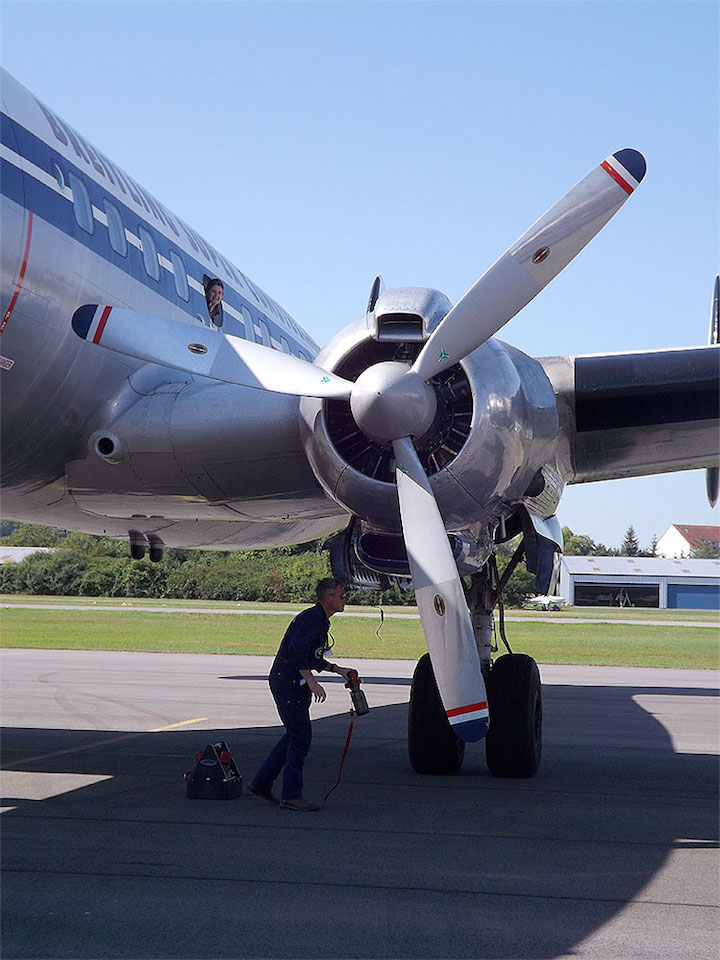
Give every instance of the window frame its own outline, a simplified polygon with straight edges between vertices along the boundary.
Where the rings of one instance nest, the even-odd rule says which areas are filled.
[[[138,224],[138,234],[142,247],[141,254],[146,273],[149,277],[157,282],[160,282],[160,265],[158,257],[158,253],[154,238],[149,230],[142,224]]]
[[[185,302],[189,302],[190,296],[189,286],[187,278],[187,269],[180,253],[170,248],[169,255],[169,259],[173,267],[173,274],[175,289],[178,297]]]
[[[117,206],[110,200],[106,197],[103,197],[103,208],[107,221],[108,236],[111,248],[119,255],[126,258],[128,253],[128,246],[127,237],[124,224],[121,213]],[[119,246],[115,244],[120,237]],[[115,225],[111,228],[111,221]],[[118,235],[118,226],[120,231]]]
[[[82,230],[90,235],[94,234],[95,228],[93,208],[88,189],[81,177],[72,170],[68,170],[66,181],[73,193],[73,207],[76,223]]]
[[[271,348],[272,346],[271,331],[267,322],[263,317],[258,317],[256,324],[260,331],[260,337],[259,341],[256,334],[255,338],[256,342]]]

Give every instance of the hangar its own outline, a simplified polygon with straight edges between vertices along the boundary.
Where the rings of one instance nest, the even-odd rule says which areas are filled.
[[[625,557],[564,556],[562,560],[559,592],[570,606],[625,606],[685,609],[720,609],[720,560]]]

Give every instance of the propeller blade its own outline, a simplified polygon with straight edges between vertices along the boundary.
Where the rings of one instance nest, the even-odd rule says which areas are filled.
[[[172,319],[144,314],[127,309],[102,305],[90,304],[81,307],[73,313],[72,326],[79,337],[124,355],[184,371],[196,375],[231,383],[290,395],[340,399],[349,397],[353,384],[309,362],[239,337]]]
[[[414,369],[425,381],[461,360],[493,335],[535,297],[589,242],[622,206],[644,177],[646,165],[641,153],[631,149],[624,149],[610,156],[581,180],[542,216],[499,258],[449,312],[430,337],[413,365]]]
[[[486,691],[470,617],[461,583],[440,512],[426,476],[410,438],[393,440],[396,463],[397,486],[405,543],[416,594],[418,608],[440,695],[453,730],[461,740],[470,742],[481,740],[488,731],[489,721]]]

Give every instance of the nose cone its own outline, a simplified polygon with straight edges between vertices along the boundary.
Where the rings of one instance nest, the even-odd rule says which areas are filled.
[[[437,400],[434,390],[405,364],[396,362],[385,362],[374,365],[363,372],[356,382],[351,395],[351,409],[356,422],[365,435],[374,440],[387,441],[407,436],[422,437],[433,423],[437,407]]]

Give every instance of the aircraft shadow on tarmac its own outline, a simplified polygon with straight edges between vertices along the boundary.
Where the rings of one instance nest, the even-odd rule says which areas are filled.
[[[6,729],[1,740],[4,770],[111,777],[40,801],[4,797],[3,832],[3,955],[17,957],[525,957],[548,958],[567,954],[615,916],[655,878],[674,849],[717,844],[717,757],[675,752],[668,732],[633,696],[717,696],[714,690],[551,685],[544,688],[545,741],[542,771],[534,780],[498,780],[487,773],[482,749],[468,749],[464,770],[456,777],[420,777],[409,769],[406,744],[407,704],[376,707],[357,722],[341,785],[316,819],[290,814],[247,795],[230,802],[187,801],[182,776],[207,742],[227,740],[246,783],[280,733],[278,727],[174,731],[170,733]],[[306,794],[320,798],[334,782],[347,727],[347,713],[313,721],[314,741],[306,767]],[[329,921],[316,930],[324,905],[362,931],[362,946],[349,942],[344,925]],[[325,853],[320,873],[306,848],[340,846],[335,856]],[[400,677],[367,682],[371,707],[373,683],[407,683]],[[218,936],[218,916],[233,936]]]

